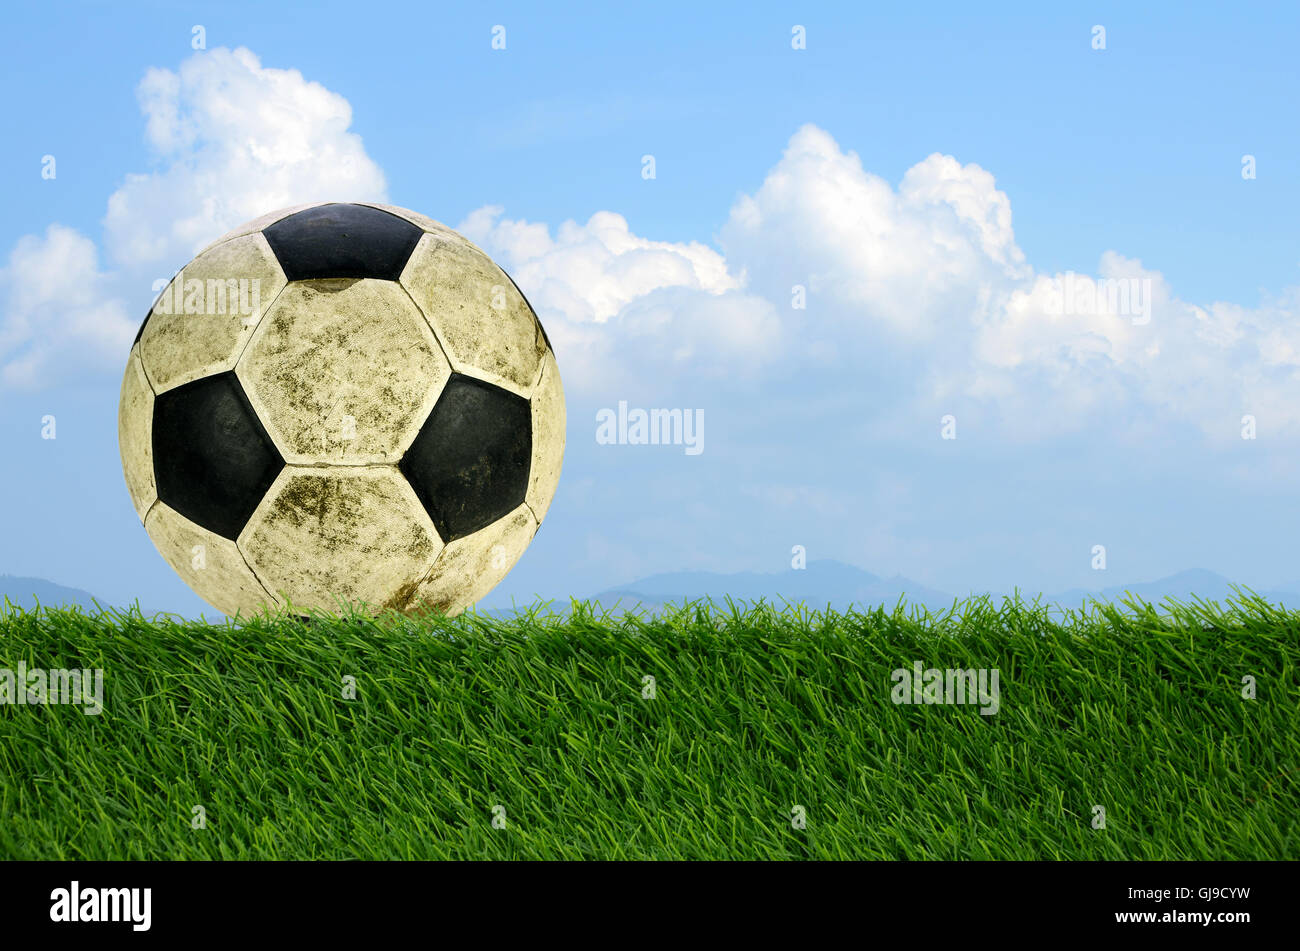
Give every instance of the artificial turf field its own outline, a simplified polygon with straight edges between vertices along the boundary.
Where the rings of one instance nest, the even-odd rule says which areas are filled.
[[[0,706],[0,857],[38,859],[454,858],[473,859],[1286,859],[1300,855],[1300,616],[1247,597],[1227,605],[1099,606],[1062,616],[1023,603],[971,600],[940,616],[897,608],[846,614],[695,604],[649,619],[594,614],[583,606],[498,620],[476,615],[433,621],[263,618],[222,626],[114,613],[0,611],[0,668],[103,668],[104,712],[90,717],[74,706]],[[896,705],[890,672],[919,660],[928,668],[998,668],[1001,708],[991,717],[968,705]],[[1242,697],[1245,677],[1254,678],[1256,697]],[[345,699],[345,677],[355,677],[355,699]]]

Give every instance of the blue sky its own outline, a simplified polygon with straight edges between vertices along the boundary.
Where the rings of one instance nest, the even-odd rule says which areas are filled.
[[[493,599],[587,593],[661,570],[782,570],[793,546],[951,591],[1099,587],[1202,566],[1259,587],[1300,581],[1287,541],[1300,527],[1294,499],[1300,460],[1300,234],[1300,134],[1293,43],[1299,16],[1294,5],[1008,5],[993,13],[945,3],[885,11],[852,5],[655,5],[637,10],[498,6],[487,12],[378,4],[319,4],[311,15],[262,3],[11,6],[0,16],[0,78],[9,108],[0,247],[0,369],[44,352],[36,377],[12,371],[0,384],[0,428],[8,451],[0,476],[12,504],[0,548],[0,572],[35,575],[150,606],[194,610],[199,603],[156,554],[130,509],[116,453],[116,396],[126,355],[109,328],[143,317],[155,278],[170,276],[205,241],[271,207],[369,190],[466,231],[516,277],[551,333],[569,396],[569,448],[559,493],[540,534]],[[595,412],[618,404],[704,409],[706,451],[595,444]],[[1152,281],[1157,301],[1146,325],[1115,314],[1045,314],[1042,283],[1064,273]],[[303,136],[357,147],[363,166],[354,178],[293,154],[291,132],[251,115],[260,103],[305,95]],[[168,127],[167,102],[181,110],[168,138],[149,137],[140,89],[152,90],[156,129]],[[234,78],[247,123],[220,118],[223,82]],[[940,417],[956,416],[958,439],[940,440]],[[791,285],[808,287],[808,309],[791,309]],[[1107,571],[1091,570],[1092,545],[1107,546]],[[1240,439],[1242,415],[1257,417],[1258,439]],[[39,438],[44,414],[57,416],[58,439]],[[807,50],[791,50],[792,25],[806,27]],[[493,25],[506,26],[506,50],[491,50]],[[205,27],[207,51],[190,48],[193,25]],[[252,152],[269,164],[245,168],[231,157]],[[1257,178],[1242,179],[1242,156],[1255,156]],[[57,159],[55,180],[39,175],[45,154]],[[1106,27],[1106,49],[1092,49],[1093,26]],[[656,178],[642,179],[644,154],[655,156]],[[350,125],[329,113],[341,101],[351,110]],[[48,288],[63,267],[73,290]]]

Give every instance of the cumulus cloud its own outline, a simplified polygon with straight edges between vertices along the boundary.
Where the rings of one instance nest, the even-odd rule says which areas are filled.
[[[1100,424],[1116,431],[1175,421],[1198,427],[1211,441],[1239,440],[1241,415],[1252,414],[1275,430],[1300,430],[1300,291],[1294,287],[1255,309],[1219,302],[1202,306],[1180,299],[1160,272],[1111,250],[1102,254],[1095,274],[1036,274],[1015,242],[1010,203],[987,170],[935,153],[909,169],[896,189],[863,169],[857,156],[817,127],[806,126],[794,134],[784,154],[754,194],[740,197],[720,234],[727,267],[756,278],[746,284],[777,301],[804,274],[811,300],[801,339],[833,339],[840,353],[885,348],[893,361],[915,359],[917,387],[900,401],[934,412],[965,409],[1015,438],[1031,438]]]
[[[930,341],[940,332],[951,333],[954,313],[969,317],[991,296],[1028,274],[1023,255],[1014,240],[1009,199],[995,187],[994,177],[978,166],[935,153],[907,171],[899,188],[864,170],[856,153],[842,151],[829,133],[808,124],[793,135],[783,155],[753,195],[744,195],[735,203],[720,236],[728,264],[749,276],[751,287],[774,300],[789,299],[794,284],[806,286],[809,296],[808,313],[823,333],[869,327],[901,343]]]
[[[1016,439],[1157,418],[1193,425],[1215,439],[1234,438],[1244,413],[1275,430],[1300,429],[1300,292],[1293,288],[1256,308],[1183,302],[1158,271],[1113,251],[1102,255],[1094,275],[1036,273],[1015,241],[1010,200],[987,169],[936,152],[909,169],[896,186],[867,170],[825,130],[809,125],[797,130],[758,188],[733,202],[716,243],[659,241],[635,232],[624,217],[611,211],[556,225],[512,219],[501,206],[480,207],[457,226],[510,272],[542,316],[574,393],[692,380],[753,380],[813,371],[825,391],[846,394],[875,385],[863,418],[961,412]],[[198,53],[175,70],[151,69],[138,87],[146,138],[159,164],[151,173],[129,175],[107,203],[104,250],[118,272],[103,273],[90,240],[59,226],[19,241],[2,276],[8,304],[0,327],[0,382],[31,384],[45,378],[56,349],[117,366],[128,326],[122,281],[169,273],[222,232],[271,208],[327,197],[384,200],[384,176],[353,132],[348,101],[294,70],[267,68],[246,48]],[[72,311],[55,303],[71,284],[79,298]]]
[[[566,380],[596,388],[650,375],[736,377],[800,372],[810,366],[848,374],[899,372],[899,355],[929,365],[966,361],[974,332],[1032,274],[1013,236],[1010,203],[988,171],[934,154],[908,171],[898,189],[864,169],[855,153],[842,151],[829,133],[810,125],[798,130],[757,191],[736,201],[719,234],[720,250],[702,244],[655,241],[632,232],[623,216],[601,211],[582,224],[567,220],[553,231],[544,223],[509,219],[497,205],[478,209],[457,226],[507,268],[541,314],[567,365]]]
[[[1019,289],[975,332],[971,363],[960,379],[968,394],[997,402],[1021,435],[1104,422],[1119,430],[1173,422],[1194,425],[1213,443],[1240,441],[1241,416],[1252,415],[1274,432],[1300,432],[1300,289],[1292,288],[1256,309],[1219,302],[1204,307],[1179,299],[1162,273],[1112,251],[1102,255],[1096,276],[1068,274],[1039,275]]]
[[[721,254],[704,244],[655,241],[632,233],[624,216],[602,210],[582,224],[566,220],[552,234],[548,225],[504,218],[500,206],[485,206],[470,214],[457,228],[507,269],[540,314],[564,364],[566,384],[586,389],[655,375],[691,373],[712,377],[746,376],[774,360],[781,352],[782,325],[773,305],[764,298],[742,292],[740,277],[730,272]]]
[[[124,184],[109,197],[104,226],[104,254],[116,266],[112,272],[100,271],[95,243],[72,229],[53,224],[44,236],[28,235],[18,241],[1,278],[6,305],[0,320],[0,385],[35,386],[52,382],[78,367],[120,368],[139,321],[125,314],[143,310],[151,280],[174,272],[204,246],[233,227],[275,208],[322,199],[384,200],[385,177],[350,128],[352,108],[344,98],[292,70],[267,68],[248,49],[222,49],[196,53],[176,71],[150,68],[137,89],[147,139],[159,166],[154,172],[127,175]]]
[[[720,253],[700,243],[678,244],[651,240],[632,234],[624,216],[605,211],[595,213],[584,226],[566,220],[552,239],[547,225],[502,219],[502,207],[486,205],[469,215],[457,229],[490,253],[507,261],[516,280],[526,281],[537,306],[553,307],[574,321],[604,323],[633,300],[664,287],[689,287],[715,295],[739,287],[739,281],[729,271]]]
[[[164,167],[153,173],[128,175],[124,184],[109,198],[105,227],[106,243],[116,261],[132,265],[156,262],[180,264],[225,231],[274,209],[317,200],[386,200],[383,171],[366,153],[360,137],[349,130],[353,113],[346,99],[292,70],[264,67],[250,50],[221,48],[193,56],[176,71],[150,68],[138,87],[139,104],[146,121],[146,140]]]
[[[560,342],[562,352],[580,354],[577,371],[591,385],[625,385],[637,375],[791,373],[815,370],[828,392],[876,385],[867,412],[887,419],[960,412],[1011,439],[1032,439],[1094,426],[1136,434],[1170,422],[1195,426],[1213,441],[1239,439],[1241,415],[1252,414],[1275,430],[1300,430],[1300,295],[1294,287],[1254,310],[1223,302],[1201,306],[1180,299],[1160,272],[1111,250],[1102,254],[1095,274],[1037,274],[1016,243],[1009,199],[986,169],[935,153],[908,170],[897,187],[867,171],[825,131],[811,125],[800,128],[755,192],[739,197],[719,233],[720,248],[652,241],[632,233],[623,217],[602,211],[583,225],[567,221],[552,235],[546,224],[509,220],[497,206],[479,209],[460,226],[511,270]],[[806,308],[793,306],[795,288],[806,290]]]
[[[27,235],[18,241],[0,275],[0,285],[4,292],[4,307],[0,321],[0,384],[20,388],[35,388],[53,378],[106,360],[120,365],[137,329],[122,301],[111,295],[108,277],[100,271],[95,244],[74,230],[51,224],[43,236]]]

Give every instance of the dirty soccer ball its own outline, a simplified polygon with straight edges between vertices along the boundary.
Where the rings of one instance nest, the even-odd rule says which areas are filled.
[[[473,244],[442,224],[404,209],[374,204],[327,203],[283,209],[250,222],[210,245],[176,275],[150,311],[129,355],[119,410],[119,439],[125,477],[136,510],[157,549],[197,594],[224,613],[248,615],[286,606],[298,613],[343,610],[458,613],[490,592],[520,557],[544,518],[557,486],[565,444],[565,405],[556,360],[537,316],[510,278]]]

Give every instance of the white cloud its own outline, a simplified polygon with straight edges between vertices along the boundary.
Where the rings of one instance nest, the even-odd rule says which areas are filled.
[[[600,211],[583,224],[566,220],[552,235],[547,225],[503,218],[500,206],[485,206],[472,213],[457,227],[510,273],[539,313],[563,364],[566,386],[593,388],[691,372],[711,377],[747,376],[781,355],[782,327],[772,303],[741,291],[741,279],[730,272],[721,254],[703,244],[655,241],[632,234],[623,216]]]
[[[908,171],[899,189],[864,170],[856,153],[842,151],[829,133],[808,124],[793,135],[782,157],[755,193],[739,198],[720,234],[728,265],[749,275],[751,287],[772,299],[788,301],[794,283],[808,287],[808,312],[818,335],[871,328],[900,343],[929,341],[939,332],[951,333],[953,314],[971,315],[984,299],[1027,273],[1022,253],[1014,241],[1008,197],[996,189],[992,175],[975,165],[961,166],[951,157],[934,154]]]
[[[1293,287],[1281,298],[1254,310],[1220,302],[1204,308],[1178,299],[1163,274],[1109,251],[1100,260],[1095,286],[1145,288],[1138,293],[1149,298],[1149,317],[1117,312],[1100,292],[1097,307],[1065,314],[1058,292],[1068,282],[1095,282],[1091,276],[1040,275],[1016,291],[974,336],[971,370],[963,379],[971,396],[996,398],[1014,429],[1025,435],[1105,421],[1115,429],[1144,429],[1154,423],[1180,422],[1196,426],[1214,443],[1240,442],[1240,417],[1252,413],[1272,432],[1300,432],[1300,293]]]
[[[126,175],[125,183],[109,198],[104,227],[104,250],[118,270],[101,273],[95,243],[71,229],[53,224],[44,237],[29,234],[18,241],[2,278],[7,299],[0,323],[0,386],[36,386],[55,382],[75,367],[121,368],[138,323],[125,314],[146,308],[151,280],[174,272],[201,248],[235,226],[275,209],[313,200],[384,200],[386,187],[381,169],[366,153],[359,136],[349,131],[351,108],[346,99],[292,70],[265,68],[249,50],[197,52],[176,71],[149,69],[137,89],[147,140],[161,164],[156,172]]]
[[[1148,295],[1149,321],[1106,305],[1062,308],[1058,290],[1067,275],[1035,274],[1015,240],[1009,199],[986,169],[935,153],[909,169],[896,187],[868,171],[826,131],[811,125],[799,129],[757,190],[736,200],[713,248],[704,243],[659,241],[634,233],[625,218],[611,211],[557,225],[510,219],[499,206],[485,206],[458,226],[510,272],[538,310],[559,353],[568,387],[589,391],[679,380],[747,380],[813,368],[826,391],[848,392],[880,380],[865,419],[960,411],[1017,439],[1091,426],[1150,426],[1159,419],[1194,425],[1216,440],[1235,438],[1241,414],[1252,413],[1272,432],[1300,429],[1300,292],[1294,288],[1257,308],[1182,302],[1158,271],[1111,251],[1080,283],[1137,281]],[[174,70],[152,69],[138,87],[147,140],[160,162],[157,171],[129,176],[108,201],[104,250],[120,271],[103,274],[91,241],[60,226],[20,240],[3,275],[8,301],[0,332],[0,383],[31,385],[51,377],[52,356],[118,366],[129,320],[120,287],[169,272],[222,232],[271,208],[322,198],[384,199],[384,177],[353,132],[348,101],[295,71],[267,68],[243,48],[199,53]],[[794,284],[807,288],[807,309],[791,307]]]
[[[897,187],[868,172],[826,132],[810,124],[799,129],[755,193],[739,197],[719,233],[720,248],[652,241],[632,233],[622,216],[601,211],[583,225],[565,221],[553,236],[546,224],[509,220],[498,207],[481,208],[459,226],[510,270],[540,312],[565,361],[566,383],[630,386],[634,379],[690,373],[722,377],[813,368],[826,391],[867,387],[887,373],[895,376],[874,390],[868,412],[886,420],[882,432],[940,412],[958,412],[1011,439],[1036,438],[1096,426],[1135,438],[1167,423],[1191,424],[1215,441],[1239,439],[1240,416],[1251,412],[1273,431],[1300,429],[1300,291],[1293,289],[1256,310],[1223,303],[1199,306],[1180,300],[1160,273],[1110,250],[1102,255],[1095,275],[1036,274],[1015,241],[1009,200],[986,169],[935,153],[908,170]],[[1096,297],[1063,303],[1060,290],[1070,281]],[[807,287],[807,308],[791,308],[795,284]],[[1137,297],[1107,299],[1118,288]]]
[[[353,113],[346,99],[295,71],[263,67],[257,56],[245,48],[217,49],[194,55],[175,72],[158,68],[148,70],[137,91],[146,124],[146,140],[166,167],[154,173],[128,175],[124,184],[110,197],[105,222],[106,242],[115,260],[133,266],[156,262],[178,266],[225,231],[274,209],[317,200],[385,200],[386,188],[382,170],[366,153],[359,135],[348,131]]]
[[[725,260],[718,252],[699,243],[679,244],[649,240],[632,234],[624,217],[608,211],[597,212],[583,226],[569,220],[560,225],[553,239],[547,225],[502,219],[502,207],[486,206],[470,214],[457,228],[507,268],[518,283],[528,283],[530,301],[535,307],[555,310],[574,322],[606,322],[634,300],[661,288],[686,287],[714,295],[738,288],[741,282],[728,272]]]
[[[108,279],[99,269],[97,251],[93,242],[69,228],[51,224],[44,236],[26,235],[17,242],[0,277],[5,303],[0,326],[0,384],[29,389],[107,358],[121,366],[139,322],[131,320],[123,303],[108,291]]]
[[[583,225],[569,220],[553,231],[545,224],[508,219],[498,205],[478,209],[457,227],[507,268],[538,310],[565,363],[566,381],[596,388],[650,376],[752,377],[761,372],[791,372],[810,365],[851,374],[865,370],[863,360],[890,363],[894,350],[940,349],[939,358],[958,353],[957,334],[968,344],[976,322],[1030,274],[1013,236],[1009,201],[986,170],[935,154],[908,171],[898,190],[863,169],[856,154],[842,152],[829,134],[811,125],[798,130],[758,190],[737,200],[719,236],[724,253],[703,244],[654,241],[633,233],[623,217],[608,211],[595,214]],[[806,288],[807,308],[793,307],[795,284]]]

